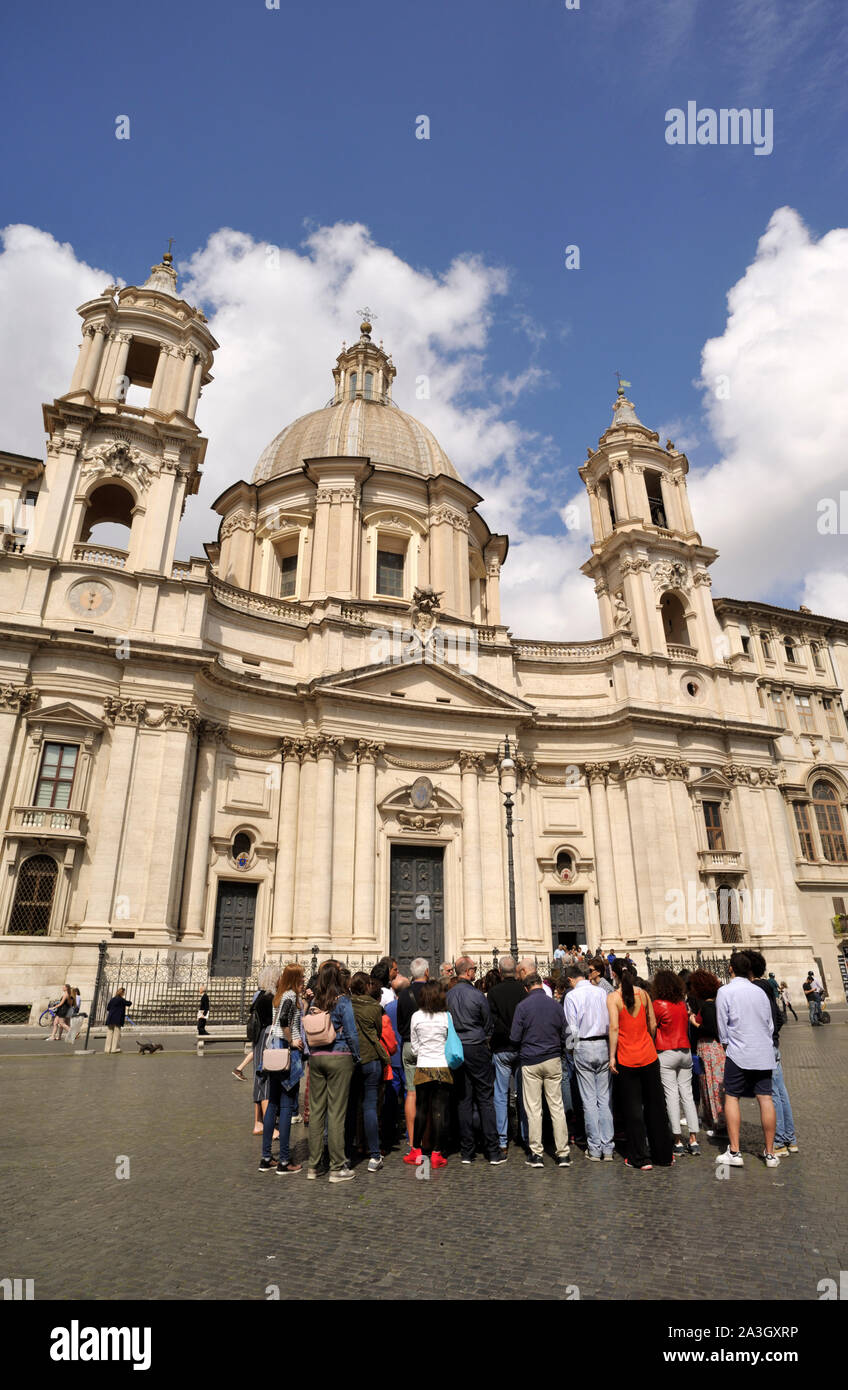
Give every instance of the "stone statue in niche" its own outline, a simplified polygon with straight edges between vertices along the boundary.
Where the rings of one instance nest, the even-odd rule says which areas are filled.
[[[614,597],[613,604],[615,628],[619,631],[629,631],[632,625],[632,616],[631,611],[625,601],[624,596],[622,591],[618,591]]]

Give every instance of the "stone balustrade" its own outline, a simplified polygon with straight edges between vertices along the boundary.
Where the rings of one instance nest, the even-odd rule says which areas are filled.
[[[120,549],[87,543],[74,544],[72,556],[74,562],[100,566],[121,570],[126,568],[128,557],[128,552]]]
[[[87,830],[87,814],[80,810],[62,809],[46,807],[16,806],[12,812],[11,830],[15,833],[42,837],[80,840],[85,838]]]
[[[697,649],[691,646],[679,644],[675,644],[667,643],[667,649],[670,659],[690,661],[697,660]]]
[[[709,872],[733,870],[737,872],[743,872],[745,867],[743,853],[738,851],[729,851],[707,850],[698,852],[698,858],[702,872]]]

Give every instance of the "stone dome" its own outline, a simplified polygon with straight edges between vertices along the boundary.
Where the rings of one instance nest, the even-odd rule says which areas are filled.
[[[298,418],[274,438],[262,453],[253,474],[252,483],[262,482],[302,468],[304,459],[343,456],[369,457],[372,463],[429,476],[444,474],[458,479],[456,470],[430,430],[418,420],[391,403],[358,398],[339,401]]]

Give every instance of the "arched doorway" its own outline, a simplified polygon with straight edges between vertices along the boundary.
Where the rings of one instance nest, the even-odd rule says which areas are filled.
[[[22,862],[20,868],[8,930],[9,935],[47,936],[57,877],[57,863],[50,855],[34,855]]]

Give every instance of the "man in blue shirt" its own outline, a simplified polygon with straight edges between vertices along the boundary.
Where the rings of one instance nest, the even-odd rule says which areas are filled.
[[[552,1120],[558,1167],[571,1167],[567,1127],[562,1101],[562,1060],[565,1053],[567,1032],[565,1015],[561,1006],[545,994],[541,977],[533,972],[523,980],[529,994],[516,1008],[509,1039],[518,1046],[522,1078],[523,1099],[528,1119],[530,1153],[526,1161],[527,1165],[536,1168],[544,1167],[542,1137],[542,1094],[543,1090]]]

